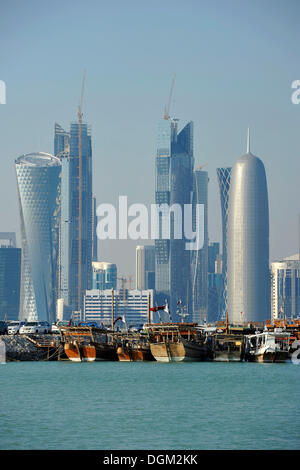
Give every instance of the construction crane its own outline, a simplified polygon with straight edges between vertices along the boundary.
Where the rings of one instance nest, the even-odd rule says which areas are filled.
[[[170,111],[171,101],[174,87],[175,79],[175,75],[174,73],[172,80],[170,92],[169,97],[168,103],[167,107],[165,107],[164,115],[164,119],[167,120],[169,119],[169,115]]]
[[[81,311],[82,285],[82,133],[83,99],[84,95],[85,75],[85,69],[83,74],[80,103],[78,107],[78,154],[79,162],[78,160],[79,170],[79,181],[78,194],[79,202],[78,225],[78,310]]]

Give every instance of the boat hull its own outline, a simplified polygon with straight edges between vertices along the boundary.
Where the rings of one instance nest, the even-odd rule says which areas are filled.
[[[249,362],[268,363],[284,363],[288,361],[289,359],[289,355],[287,351],[267,351],[265,352],[259,353],[259,352],[255,354],[247,354],[246,358]]]
[[[104,343],[94,343],[93,345],[95,348],[96,357],[95,360],[98,361],[116,361],[118,360],[118,356],[116,351],[116,347],[112,344]]]
[[[82,359],[79,348],[77,343],[65,343],[64,346],[64,351],[69,360],[70,360],[73,362],[81,362],[82,360]]]
[[[80,349],[82,360],[84,362],[94,362],[96,359],[96,350],[94,346],[92,345],[82,345]]]
[[[118,357],[119,361],[124,362],[146,361],[150,361],[154,359],[149,348],[134,348],[118,347],[117,350]]]
[[[150,344],[151,353],[158,362],[180,362],[201,361],[205,360],[207,354],[205,346],[195,343],[182,340],[178,342],[154,343]]]
[[[214,354],[214,358],[213,360],[217,362],[241,362],[243,359],[241,352],[237,351],[228,351],[230,352],[222,351],[215,351]]]

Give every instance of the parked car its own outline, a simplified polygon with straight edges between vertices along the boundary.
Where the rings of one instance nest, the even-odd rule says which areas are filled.
[[[45,321],[41,321],[40,323],[39,321],[39,325],[43,328],[45,329],[41,332],[46,334],[48,333],[51,333],[51,326],[49,322]]]
[[[62,320],[52,324],[51,329],[51,333],[55,334],[59,334],[59,327],[68,326],[69,322],[70,321]]]
[[[46,332],[44,331],[48,329],[44,327],[46,326],[41,324],[40,322],[32,321],[33,322],[28,322],[21,326],[20,331],[19,329],[19,334],[39,334],[44,333]]]
[[[26,323],[25,322],[15,321],[10,321],[7,327],[8,333],[10,335],[14,335],[19,333],[21,326],[22,326]]]
[[[3,335],[7,334],[7,330],[8,326],[7,322],[3,321],[0,321],[0,334]]]

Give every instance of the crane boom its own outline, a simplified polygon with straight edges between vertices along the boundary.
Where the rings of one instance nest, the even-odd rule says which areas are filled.
[[[171,101],[174,87],[175,79],[175,75],[174,73],[172,80],[170,92],[169,96],[168,105],[166,109],[165,107],[164,119],[167,120],[169,119],[169,115],[170,111]]]

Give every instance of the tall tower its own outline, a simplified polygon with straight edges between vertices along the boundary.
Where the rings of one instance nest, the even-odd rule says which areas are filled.
[[[170,118],[166,112],[165,117],[159,122],[156,161],[156,176],[155,201],[157,205],[164,205],[163,216],[174,205],[179,206],[183,216],[184,204],[192,204],[194,156],[193,158],[193,122],[188,123],[178,134],[178,120]],[[162,216],[159,220],[159,237],[155,242],[155,288],[158,303],[169,302],[171,313],[175,314],[178,300],[181,300],[184,305],[188,305],[190,296],[190,251],[186,250],[185,245],[187,241],[183,236],[179,239],[174,235],[176,213],[171,211],[170,215],[170,238],[164,238]],[[183,217],[180,226],[184,235]]]
[[[192,317],[193,321],[200,323],[207,319],[208,311],[208,182],[209,180],[207,171],[202,171],[201,168],[194,170],[193,204],[195,208],[195,204],[203,204],[204,208],[204,242],[203,247],[199,250],[191,251],[191,295]]]
[[[72,121],[70,133],[70,161],[71,165],[70,178],[70,190],[71,224],[70,228],[71,240],[71,250],[70,267],[72,283],[71,284],[70,300],[73,310],[79,310],[83,307],[79,303],[78,293],[79,271],[79,265],[81,265],[81,275],[80,284],[82,295],[82,302],[84,291],[91,288],[92,282],[93,221],[92,182],[92,158],[91,135],[88,127],[86,123],[81,124]],[[81,134],[81,191],[79,191],[79,140]],[[79,197],[81,193],[81,218],[79,212]],[[81,246],[81,261],[79,258],[79,246]]]
[[[16,234],[13,232],[1,232],[0,235],[0,315],[1,321],[4,317],[8,320],[17,320],[19,313],[20,289],[21,265],[21,249],[16,247]]]
[[[61,163],[59,159],[49,154],[43,153],[34,153],[20,156],[15,162],[21,223],[22,253],[21,295],[20,304],[20,319],[51,321],[55,321],[55,307],[57,291],[57,259],[59,216],[59,190]]]
[[[64,130],[58,123],[55,123],[54,145],[54,154],[55,156],[63,152],[69,152],[69,133]]]
[[[229,191],[230,187],[231,175],[232,167],[226,167],[224,168],[217,168],[217,174],[219,186],[220,194],[221,209],[222,219],[222,263],[223,285],[223,295],[222,316],[225,317],[227,310],[227,277],[228,279],[227,270],[227,235],[228,213]]]
[[[141,290],[154,289],[155,285],[155,249],[154,245],[137,245],[136,248],[136,289]]]
[[[98,261],[98,247],[97,228],[97,208],[96,197],[94,194],[92,197],[92,204],[93,208],[92,213],[92,261]]]
[[[81,123],[81,158],[82,162],[81,175],[81,191],[79,191],[79,138],[80,124],[72,121],[69,134],[59,125],[55,123],[54,147],[61,162],[62,167],[61,176],[61,194],[60,198],[61,208],[59,245],[60,249],[59,265],[60,277],[60,297],[64,299],[64,304],[70,312],[79,310],[78,299],[79,249],[81,244],[81,292],[92,288],[92,258],[97,256],[95,248],[94,226],[96,221],[94,212],[95,206],[92,194],[92,156],[91,133],[86,123]],[[81,243],[79,244],[79,194],[81,194],[82,215],[81,232]]]
[[[247,153],[238,159],[232,169],[228,215],[228,237],[227,241],[228,255],[227,259],[228,279],[228,310],[229,318],[232,323],[238,323],[246,321],[263,321],[270,316],[270,283],[269,260],[269,217],[267,184],[265,170],[263,163],[259,158],[250,153],[250,140],[248,131]]]

